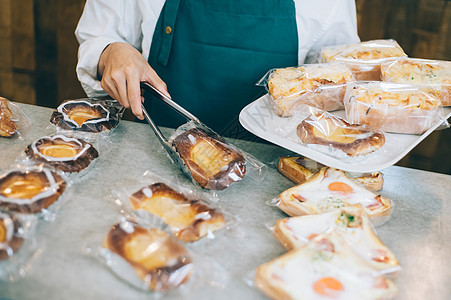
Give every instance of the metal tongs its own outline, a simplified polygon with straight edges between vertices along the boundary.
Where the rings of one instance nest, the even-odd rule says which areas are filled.
[[[158,127],[153,121],[144,106],[142,104],[142,110],[145,118],[148,123],[156,135],[161,144],[170,156],[174,163],[178,164],[182,171],[192,178],[192,175],[172,144],[162,133]],[[145,82],[141,82],[141,88],[151,93],[186,118],[187,120],[192,121],[197,124],[201,127],[205,127],[205,125],[199,121],[199,119],[168,97],[161,92],[149,83]]]

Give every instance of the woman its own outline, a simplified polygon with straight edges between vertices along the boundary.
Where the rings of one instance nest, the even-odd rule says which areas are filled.
[[[139,119],[143,120],[139,82],[147,81],[172,98],[216,131],[222,132],[235,120],[243,107],[260,96],[264,91],[254,85],[269,69],[292,66],[304,63],[314,52],[324,46],[358,42],[355,2],[350,0],[176,0],[88,0],[75,34],[80,44],[77,72],[80,81],[88,96],[95,96],[105,92],[125,106],[130,108]],[[151,116],[160,125],[175,127],[180,120],[177,115],[171,115],[159,101],[152,101]]]

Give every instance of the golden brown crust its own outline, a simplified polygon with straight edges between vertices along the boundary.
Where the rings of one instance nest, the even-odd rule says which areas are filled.
[[[176,192],[164,183],[156,183],[143,188],[135,193],[129,198],[134,210],[143,209],[162,218],[171,228],[175,236],[179,239],[185,242],[192,242],[197,240],[212,232],[224,227],[225,223],[224,215],[215,209],[211,208],[206,205],[194,200],[189,200],[181,193]]]
[[[44,137],[27,146],[25,150],[26,155],[34,160],[46,163],[58,170],[65,172],[79,172],[89,166],[92,161],[98,157],[98,151],[89,143],[80,139],[75,139],[81,144],[79,144],[73,140],[65,140],[61,137]],[[82,150],[85,151],[75,159],[67,156],[67,160],[52,160],[51,155],[44,157],[41,154],[45,154],[46,147],[57,147],[59,146],[65,147],[64,151],[72,150],[74,152],[74,156],[80,153]],[[36,153],[34,149],[41,153]],[[58,158],[58,155],[54,156]],[[86,150],[83,150],[86,147]]]
[[[274,228],[274,230],[273,234],[277,241],[278,240],[288,251],[295,248],[295,245],[290,237],[285,231],[286,226],[285,224],[289,218],[284,218],[286,219],[281,219],[277,220],[276,225]]]
[[[0,230],[4,231],[5,237],[2,239],[0,236],[0,246],[3,244],[8,248],[0,247],[0,257],[0,261],[9,258],[12,254],[16,253],[21,246],[23,242],[23,238],[19,236],[19,232],[21,225],[18,219],[13,215],[5,211],[1,211],[0,216]],[[5,223],[7,221],[6,218],[8,218],[11,223],[12,221],[12,227],[13,233],[11,239],[6,240],[6,238],[8,227]]]
[[[44,171],[12,171],[0,178],[0,195],[4,199],[0,198],[0,207],[3,207],[9,210],[21,213],[38,213],[52,205],[59,198],[66,188],[66,181],[56,173],[52,171],[48,171],[53,177],[56,185],[52,187]],[[47,195],[37,198],[37,200],[30,203],[27,201],[32,199],[35,196],[48,190],[49,190]],[[8,198],[16,200],[12,202],[8,201]],[[24,201],[22,204],[20,200]]]
[[[107,236],[105,241],[104,246],[122,257],[133,267],[140,278],[148,284],[151,290],[160,292],[171,290],[177,287],[187,281],[192,271],[192,260],[185,248],[164,232],[155,228],[145,229],[137,226],[133,226],[133,232],[129,233],[123,230],[120,224],[117,224],[112,227]],[[148,248],[150,244],[158,245],[158,249],[153,249],[152,253],[147,253],[140,251]]]
[[[7,99],[0,97],[0,136],[6,137],[10,137],[14,135],[16,133],[17,129],[17,124],[12,120],[13,116],[11,111],[8,105]]]
[[[292,181],[298,184],[305,182],[309,178],[311,177],[316,170],[312,171],[298,163],[298,161],[296,161],[302,157],[282,157],[279,159],[278,168],[279,172]]]
[[[383,174],[380,172],[376,172],[368,174],[364,174],[361,176],[353,178],[358,181],[362,184],[368,189],[374,191],[379,191],[383,189],[383,181],[384,183]]]
[[[334,121],[330,116],[321,115],[318,119],[322,118],[327,125],[326,127],[329,132],[325,133],[320,132],[312,123],[316,122],[315,118],[310,117],[302,121],[297,128],[297,133],[302,142],[309,144],[315,144],[327,146],[335,148],[344,152],[350,156],[362,155],[370,153],[380,148],[385,142],[385,138],[382,133],[374,132],[368,130],[364,130],[358,125],[353,125],[338,117],[334,117]],[[342,138],[343,142],[338,141]]]
[[[233,150],[217,137],[214,138],[208,135],[204,130],[197,128],[193,128],[177,136],[174,140],[174,146],[190,171],[195,181],[204,188],[208,189],[221,190],[226,188],[232,183],[242,179],[246,171],[245,159],[241,154]]]
[[[294,300],[284,289],[277,284],[277,281],[272,278],[270,267],[269,262],[266,264],[264,264],[258,267],[254,281],[256,286],[265,294],[272,299],[277,300],[283,299],[284,300]]]

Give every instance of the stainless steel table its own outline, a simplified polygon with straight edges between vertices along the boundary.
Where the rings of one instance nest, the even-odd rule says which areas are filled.
[[[37,228],[37,238],[45,242],[45,249],[26,278],[10,283],[0,282],[0,299],[149,299],[149,293],[140,291],[121,281],[101,264],[81,254],[81,249],[86,237],[96,232],[104,232],[118,220],[118,211],[108,198],[114,188],[125,178],[141,176],[146,169],[163,176],[179,175],[185,180],[179,170],[171,164],[147,125],[123,121],[110,136],[112,143],[108,152],[101,156],[87,175],[74,183],[72,197],[61,209],[53,223],[40,221]],[[384,170],[385,182],[383,196],[393,200],[395,205],[392,217],[388,222],[377,228],[378,233],[384,243],[395,253],[403,268],[396,282],[399,289],[398,299],[451,299],[451,291],[451,176],[399,167],[391,167]],[[263,294],[247,285],[243,279],[259,265],[285,253],[284,249],[273,237],[265,225],[274,224],[277,219],[287,217],[279,209],[266,205],[268,201],[293,184],[278,173],[272,162],[289,152],[276,146],[236,140],[237,145],[269,165],[269,170],[264,181],[259,183],[249,178],[219,193],[221,206],[228,213],[237,216],[240,234],[220,234],[204,250],[216,261],[227,269],[230,279],[224,287],[200,286],[187,295],[168,295],[164,299],[179,298],[216,299],[266,299]],[[48,108],[18,104],[33,122],[33,127],[24,140],[0,138],[0,168],[7,168],[29,143],[45,134],[52,110]]]

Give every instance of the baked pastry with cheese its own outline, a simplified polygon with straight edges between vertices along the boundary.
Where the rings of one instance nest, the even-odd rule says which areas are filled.
[[[278,168],[279,172],[289,179],[295,183],[299,184],[303,183],[311,177],[322,168],[326,166],[306,157],[300,156],[295,156],[293,157],[282,157],[279,159]],[[355,180],[359,181],[362,184],[368,189],[373,191],[377,191],[382,190],[383,186],[383,174],[380,172],[375,172],[371,173],[346,173]]]
[[[0,136],[6,137],[10,137],[14,135],[15,134],[17,130],[17,125],[15,121],[14,123],[13,116],[13,115],[8,105],[8,100],[4,98],[0,97]]]
[[[199,128],[193,128],[177,136],[173,140],[173,145],[190,172],[194,180],[203,188],[217,190],[222,190],[226,188],[234,182],[240,181],[244,177],[246,170],[246,164],[243,155],[232,148],[221,138],[208,133],[204,130]]]
[[[122,223],[114,225],[108,233],[104,243],[104,247],[119,255],[129,263],[143,282],[147,283],[150,290],[158,292],[168,291],[176,288],[187,281],[193,270],[192,260],[187,250],[168,234],[163,231],[156,228],[147,229],[127,221],[127,228],[125,229]]]
[[[343,207],[343,208],[322,214],[301,216],[282,219],[278,220],[274,229],[274,235],[278,241],[282,243],[288,251],[296,248],[300,248],[316,237],[332,230],[336,231],[353,249],[359,255],[375,268],[382,271],[387,274],[399,271],[399,263],[394,255],[381,241],[372,229],[370,222],[366,214],[361,207]]]
[[[16,253],[23,243],[23,239],[19,232],[22,226],[16,216],[9,212],[4,210],[0,210],[0,261],[7,259]]]
[[[354,44],[324,47],[321,51],[321,62],[345,62],[352,72],[356,80],[372,80],[379,81],[381,77],[381,64],[388,61],[392,61],[399,58],[407,56],[403,50],[395,40],[373,40]]]
[[[381,65],[382,77],[382,81],[392,82],[397,83],[412,84],[429,87],[431,91],[437,95],[441,101],[443,106],[451,106],[451,62],[445,61],[423,59],[407,58],[401,59],[386,63]]]
[[[331,168],[325,167],[305,182],[289,189],[281,193],[278,198],[278,207],[290,216],[298,216],[324,213],[339,208],[353,206],[361,206],[372,220],[381,223],[390,215],[391,207],[390,201],[366,189],[359,183],[347,177],[344,171]]]
[[[417,86],[404,84],[381,82],[357,82],[348,86],[348,89],[344,100],[347,119],[351,124],[362,124],[367,125],[374,129],[386,132],[416,134],[422,134],[433,126],[441,117],[440,113],[441,101],[432,94],[426,92]]]
[[[87,168],[98,156],[98,152],[93,146],[93,145],[81,139],[68,137],[63,135],[56,135],[52,136],[46,136],[35,141],[26,148],[25,152],[28,157],[38,162],[42,162],[49,165],[58,170],[65,172],[79,172]]]
[[[391,299],[395,297],[398,291],[392,280],[387,279],[379,274],[375,268],[354,252],[352,248],[337,235],[332,232],[330,234],[319,236],[304,246],[293,250],[258,267],[255,278],[255,285],[272,299],[307,299],[311,300],[318,299]]]
[[[369,130],[362,126],[358,125],[352,125],[343,119],[327,113],[319,114],[313,113],[299,124],[297,128],[297,134],[302,142],[308,144],[314,144],[327,146],[344,152],[350,156],[364,155],[372,152],[382,147],[385,142],[385,138],[382,133]]]
[[[345,64],[335,63],[337,64],[317,64],[300,66],[274,70],[269,76],[267,87],[273,101],[275,110],[278,115],[285,117],[290,116],[294,113],[302,108],[302,105],[308,105],[322,110],[331,111],[343,108],[343,100],[346,89],[346,83],[354,80],[352,73]]]
[[[8,171],[0,175],[0,206],[8,210],[23,213],[38,213],[52,205],[59,198],[66,188],[67,183],[60,175],[55,172],[45,168],[31,168],[29,169],[21,169]]]
[[[118,125],[123,108],[117,101],[109,100],[97,100],[89,98],[85,99],[64,101],[53,113],[51,117],[50,122],[54,124],[60,129],[81,131],[90,132],[94,132],[109,131]]]
[[[163,219],[170,227],[175,236],[179,239],[185,242],[193,242],[203,237],[209,233],[221,229],[225,224],[224,215],[218,211],[196,200],[190,200],[184,195],[175,191],[164,183],[156,183],[143,188],[136,192],[130,197],[130,201],[134,210],[142,209]]]

